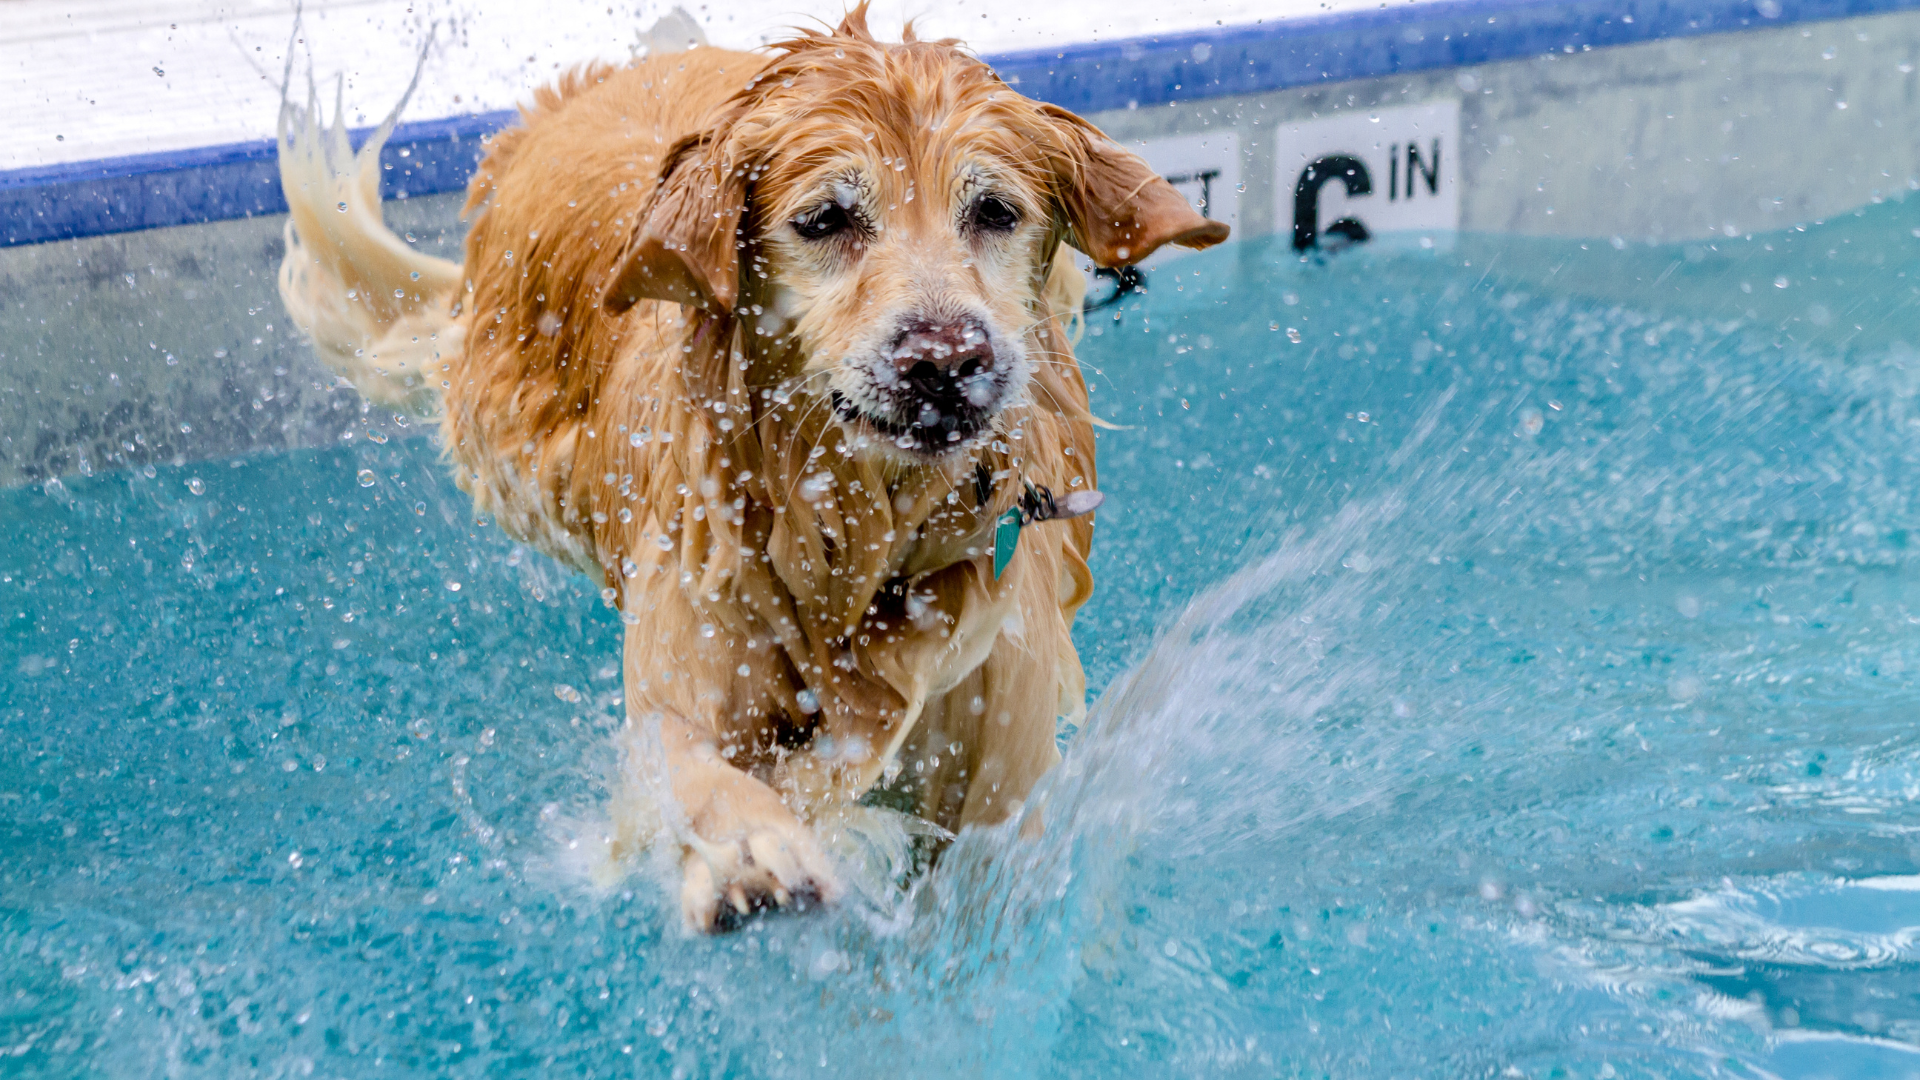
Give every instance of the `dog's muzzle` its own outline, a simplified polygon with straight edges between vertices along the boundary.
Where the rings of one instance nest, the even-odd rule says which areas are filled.
[[[937,451],[972,437],[986,426],[1001,395],[1001,376],[989,333],[982,322],[971,320],[936,322],[920,320],[909,324],[896,335],[874,377],[889,415],[878,416],[862,411],[856,412],[844,401],[839,402],[843,416],[857,415],[891,435],[908,438],[923,449]]]

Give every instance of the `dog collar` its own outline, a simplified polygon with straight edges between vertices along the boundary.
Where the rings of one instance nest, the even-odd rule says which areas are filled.
[[[1016,503],[996,519],[993,537],[993,569],[995,581],[999,580],[1012,560],[1023,527],[1043,521],[1071,519],[1092,512],[1104,503],[1104,494],[1096,490],[1074,491],[1057,501],[1047,488],[1030,484],[1025,484],[1022,496]]]

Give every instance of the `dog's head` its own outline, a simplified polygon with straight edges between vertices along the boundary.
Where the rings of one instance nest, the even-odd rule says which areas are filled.
[[[724,107],[713,126],[675,146],[662,170],[659,191],[604,302],[616,313],[642,298],[673,301],[737,319],[761,382],[784,383],[827,401],[860,442],[917,459],[936,458],[976,440],[1027,393],[1036,335],[1048,332],[1046,284],[1058,244],[1069,243],[1103,266],[1131,265],[1166,243],[1205,248],[1226,238],[1227,226],[1203,218],[1146,164],[1071,113],[1024,98],[951,42],[877,43],[866,29],[862,3],[833,34],[809,34],[791,42]]]

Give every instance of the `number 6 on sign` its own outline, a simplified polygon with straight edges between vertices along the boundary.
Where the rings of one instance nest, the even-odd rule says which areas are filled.
[[[1447,245],[1460,220],[1459,104],[1451,100],[1390,109],[1358,110],[1324,118],[1280,125],[1276,133],[1276,223],[1291,234],[1293,249],[1302,253],[1330,250],[1391,235],[1417,237],[1429,245]]]

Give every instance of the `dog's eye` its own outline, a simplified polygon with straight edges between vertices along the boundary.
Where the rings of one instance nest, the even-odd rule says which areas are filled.
[[[1020,217],[1019,211],[1012,203],[1001,197],[989,195],[982,198],[973,205],[970,216],[972,225],[979,230],[998,232],[1010,231],[1018,224]]]
[[[792,220],[792,225],[800,236],[808,240],[819,240],[843,231],[853,224],[847,210],[835,202],[830,202]]]

